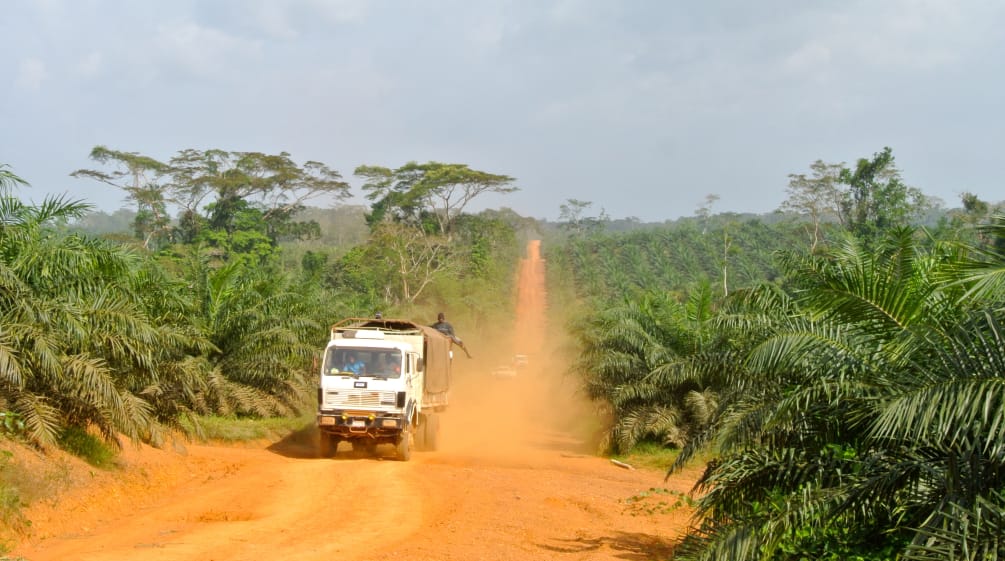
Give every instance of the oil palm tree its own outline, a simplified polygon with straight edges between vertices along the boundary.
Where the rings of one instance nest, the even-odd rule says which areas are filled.
[[[48,198],[36,206],[26,205],[7,192],[0,199],[0,401],[23,418],[28,439],[43,446],[54,443],[62,427],[92,425],[113,441],[120,433],[132,438],[156,438],[159,426],[150,401],[133,391],[139,386],[149,385],[158,377],[158,352],[175,344],[174,334],[160,329],[148,316],[129,283],[136,257],[121,249],[86,237],[59,233],[48,227],[56,221],[78,217],[89,206],[62,198]]]
[[[225,414],[234,413],[266,416],[291,413],[300,409],[307,395],[310,358],[323,341],[324,329],[311,319],[316,311],[309,309],[312,301],[308,292],[292,290],[289,280],[282,274],[252,270],[237,260],[214,268],[196,249],[189,256],[186,275],[193,289],[193,325],[203,337],[211,342],[214,350],[206,356],[209,366],[206,392],[200,397],[207,410]]]
[[[714,315],[710,285],[704,283],[695,286],[683,304],[668,292],[649,292],[640,298],[606,310],[580,324],[575,332],[584,351],[574,368],[585,380],[586,393],[609,411],[613,421],[603,445],[610,450],[627,450],[643,439],[655,439],[672,446],[682,446],[704,427],[718,398],[713,388],[718,377],[733,375],[735,371],[728,340],[712,329]]]
[[[868,250],[850,240],[821,257],[789,256],[783,261],[793,280],[793,306],[778,311],[774,325],[745,358],[749,373],[762,385],[779,389],[724,403],[713,426],[720,453],[700,481],[699,524],[684,541],[680,554],[693,559],[767,559],[845,557],[925,559],[940,558],[995,559],[1005,556],[1001,539],[1005,461],[1005,346],[996,310],[961,297],[965,287],[946,281],[955,252],[922,252],[908,231],[898,231],[879,250]]]

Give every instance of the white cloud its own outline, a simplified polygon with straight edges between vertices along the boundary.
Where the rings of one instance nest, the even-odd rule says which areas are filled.
[[[40,90],[42,83],[49,78],[49,74],[43,61],[35,57],[31,57],[21,61],[15,81],[15,85],[22,89],[30,91],[36,91]]]
[[[364,20],[369,10],[370,0],[306,0],[306,4],[308,8],[314,11],[331,23],[341,24],[350,23],[355,23]]]
[[[795,72],[811,72],[829,64],[832,59],[832,48],[829,46],[817,40],[812,40],[800,46],[793,52],[786,57],[784,61],[784,66],[787,70]]]
[[[980,2],[960,2],[956,0],[902,0],[886,3],[863,2],[849,7],[844,5],[837,11],[809,17],[804,20],[805,41],[797,46],[784,61],[788,70],[810,70],[823,64],[833,64],[852,69],[869,69],[881,71],[927,72],[956,63],[979,49],[984,37],[997,33],[993,26],[1005,13],[1001,6]],[[966,14],[962,10],[962,4],[968,4]]]
[[[270,1],[263,1],[252,4],[253,17],[258,26],[268,35],[272,37],[287,40],[295,39],[299,36],[299,32],[291,21],[288,9],[288,5]]]
[[[303,29],[319,22],[325,25],[342,25],[362,22],[368,13],[370,0],[302,0],[283,2],[276,2],[272,0],[258,0],[254,2],[241,2],[242,8],[250,11],[254,25],[270,37],[285,40],[294,40],[301,36]]]
[[[201,77],[209,77],[232,74],[243,69],[245,60],[258,57],[262,50],[261,42],[231,35],[221,30],[204,26],[191,22],[160,26],[154,39],[153,44],[159,58],[178,67],[183,72]]]
[[[101,73],[104,65],[104,58],[101,52],[97,51],[92,51],[78,61],[74,69],[77,75],[87,78],[94,77]]]
[[[562,24],[581,24],[589,21],[589,11],[584,0],[559,0],[552,5],[550,12],[550,17],[556,22]]]
[[[502,18],[494,17],[487,17],[482,19],[473,25],[466,27],[464,34],[466,39],[471,45],[477,49],[493,49],[497,47],[504,38],[506,29],[506,23]]]

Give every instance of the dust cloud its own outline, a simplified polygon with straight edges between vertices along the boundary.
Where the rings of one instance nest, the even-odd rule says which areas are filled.
[[[497,460],[501,458],[521,459],[538,452],[585,454],[594,453],[590,432],[596,423],[592,407],[579,391],[578,380],[567,374],[568,360],[561,351],[567,338],[560,314],[548,313],[545,279],[545,260],[541,258],[539,239],[528,243],[518,271],[515,320],[512,327],[487,341],[472,341],[471,347],[478,349],[473,359],[455,356],[453,384],[449,409],[441,417],[440,449],[453,455]],[[517,371],[514,377],[495,377],[492,371],[505,366]],[[514,356],[526,355],[527,363],[521,366],[515,363]]]

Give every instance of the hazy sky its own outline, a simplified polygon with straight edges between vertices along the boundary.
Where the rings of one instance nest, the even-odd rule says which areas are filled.
[[[955,207],[963,190],[994,200],[1005,199],[1005,6],[1001,0],[787,0],[685,2],[670,0],[286,0],[12,0],[4,2],[0,24],[0,161],[33,184],[21,197],[39,202],[46,194],[67,192],[111,211],[124,205],[121,191],[67,175],[78,168],[97,166],[86,157],[96,144],[166,160],[184,148],[290,153],[295,161],[320,160],[358,185],[351,171],[361,163],[396,167],[410,160],[455,162],[516,177],[519,193],[482,199],[480,207],[509,207],[523,215],[554,219],[567,198],[593,202],[590,213],[655,221],[692,214],[710,192],[722,197],[712,211],[769,212],[783,201],[789,173],[806,172],[811,161],[852,162],[890,145],[907,182]]]

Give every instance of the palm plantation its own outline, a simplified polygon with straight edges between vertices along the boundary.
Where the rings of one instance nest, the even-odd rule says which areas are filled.
[[[985,229],[992,242],[982,247],[920,243],[912,230],[891,230],[882,241],[865,244],[849,236],[818,255],[786,253],[779,256],[785,282],[736,292],[720,303],[709,328],[727,341],[710,338],[668,354],[666,348],[695,335],[693,326],[664,322],[640,322],[616,308],[611,313],[618,317],[603,341],[581,336],[588,352],[580,369],[593,373],[616,372],[597,393],[614,406],[627,405],[613,424],[613,434],[651,435],[670,442],[666,419],[650,412],[681,403],[685,394],[678,382],[687,357],[693,373],[706,368],[705,385],[693,377],[694,389],[704,390],[716,406],[703,430],[693,433],[678,459],[679,466],[705,448],[715,455],[699,484],[696,526],[677,551],[693,559],[947,559],[994,559],[1003,555],[1001,539],[1005,510],[1005,347],[1001,311],[1005,301],[1001,280],[1003,255],[995,250],[1002,231],[996,226]],[[624,347],[637,349],[638,360],[609,364]],[[628,403],[623,396],[649,398]]]
[[[51,447],[68,427],[93,427],[113,442],[120,436],[159,444],[167,429],[176,430],[197,422],[200,414],[294,415],[307,400],[306,380],[322,307],[318,308],[313,292],[295,288],[285,273],[247,265],[245,260],[211,264],[213,252],[179,248],[177,256],[154,259],[141,250],[65,232],[59,225],[80,216],[89,205],[54,197],[36,206],[24,205],[12,191],[24,182],[7,170],[1,170],[4,190],[0,202],[0,334],[1,408],[17,420],[29,442]]]

